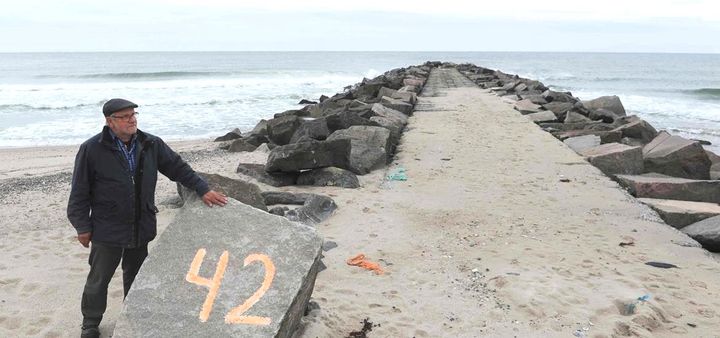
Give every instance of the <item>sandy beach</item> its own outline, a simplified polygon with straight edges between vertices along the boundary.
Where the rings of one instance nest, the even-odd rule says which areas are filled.
[[[343,337],[362,328],[365,319],[372,324],[368,337],[592,337],[636,336],[641,337],[720,337],[720,259],[704,250],[690,245],[694,241],[661,221],[654,211],[643,205],[582,158],[493,95],[448,72],[421,95],[394,160],[387,168],[360,177],[361,189],[290,187],[279,189],[259,184],[263,190],[307,191],[331,196],[339,206],[334,216],[316,227],[324,238],[339,245],[323,254],[327,269],[318,275],[312,299],[318,306],[304,318],[298,337]],[[0,271],[0,337],[38,336],[51,337],[78,336],[80,329],[80,298],[87,271],[88,250],[78,244],[65,212],[76,146],[0,150]],[[265,153],[226,153],[209,140],[169,142],[196,170],[234,177],[238,161],[264,163]],[[157,196],[160,232],[175,215],[176,185],[163,177],[158,183]],[[103,337],[110,336],[123,299],[119,270],[109,289],[108,311],[100,328]],[[362,252],[386,271],[380,275],[346,264],[346,260]],[[408,181],[387,181],[386,175],[400,166],[407,171]],[[650,260],[678,265],[679,269],[661,269],[644,264]]]

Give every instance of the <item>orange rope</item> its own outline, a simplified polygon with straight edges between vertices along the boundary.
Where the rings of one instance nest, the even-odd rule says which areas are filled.
[[[378,263],[372,262],[365,259],[365,255],[361,253],[347,260],[347,264],[349,265],[362,267],[362,268],[373,271],[379,275],[385,273]]]

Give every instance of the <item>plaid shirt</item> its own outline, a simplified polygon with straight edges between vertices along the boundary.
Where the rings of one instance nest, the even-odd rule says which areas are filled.
[[[130,149],[128,149],[124,142],[120,139],[109,129],[111,135],[115,141],[119,149],[120,149],[128,164],[128,167],[131,174],[134,174],[136,169],[136,156],[137,134],[133,135],[130,142]]]

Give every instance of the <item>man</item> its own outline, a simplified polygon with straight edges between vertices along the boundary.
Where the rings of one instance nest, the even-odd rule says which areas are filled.
[[[77,231],[77,239],[86,249],[92,241],[89,259],[90,269],[84,289],[81,306],[83,321],[81,337],[100,337],[98,328],[106,308],[108,284],[118,265],[122,260],[124,294],[126,296],[135,277],[147,254],[147,244],[156,237],[156,208],[154,198],[158,171],[172,180],[180,183],[196,192],[208,206],[227,204],[227,197],[209,189],[208,184],[161,139],[137,129],[137,105],[125,99],[111,99],[104,104],[103,109],[106,125],[101,132],[81,145],[76,157],[67,213],[70,221]]]

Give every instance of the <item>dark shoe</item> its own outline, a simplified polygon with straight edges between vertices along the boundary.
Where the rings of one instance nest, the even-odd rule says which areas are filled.
[[[83,326],[82,329],[81,334],[81,338],[99,338],[100,336],[100,332],[97,326],[86,326],[88,327]]]

